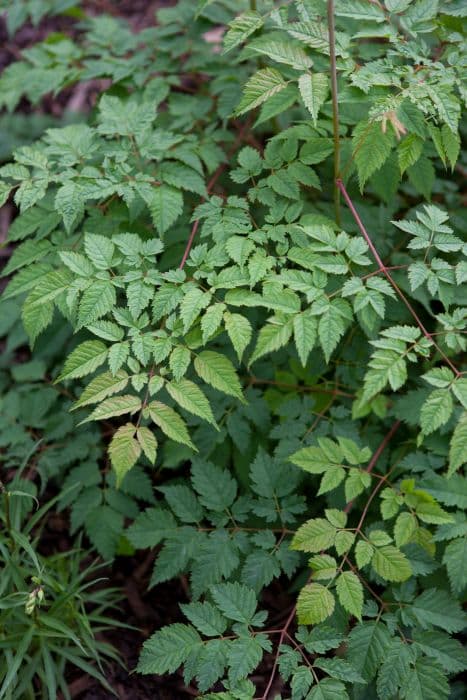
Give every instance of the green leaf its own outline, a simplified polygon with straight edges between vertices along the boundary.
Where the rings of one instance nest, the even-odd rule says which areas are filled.
[[[385,162],[389,156],[394,140],[393,131],[390,126],[384,133],[381,122],[371,121],[364,121],[358,123],[354,130],[352,139],[354,159],[357,167],[360,189],[363,193],[364,185],[368,180]],[[370,4],[362,1],[362,5],[377,9],[376,6]]]
[[[255,614],[257,603],[255,591],[237,582],[232,583],[228,582],[211,586],[210,589],[211,594],[216,604],[221,611],[228,619],[248,625],[251,624]]]
[[[404,554],[393,545],[388,545],[375,549],[372,560],[372,565],[375,571],[385,580],[399,582],[407,580],[412,574],[412,570],[409,562]]]
[[[109,372],[105,372],[97,376],[89,383],[81,394],[79,398],[73,405],[73,410],[80,407],[94,403],[97,403],[112,395],[121,391],[127,386],[129,379],[128,375],[124,370],[119,370],[114,376]]]
[[[224,37],[224,46],[223,53],[226,53],[245,41],[250,35],[262,26],[263,22],[263,17],[257,12],[252,9],[241,14],[229,23],[229,28]]]
[[[328,79],[325,73],[314,73],[312,74],[306,73],[300,76],[298,83],[301,96],[304,104],[311,114],[315,125],[317,124],[318,114],[321,107],[327,99],[328,91]]]
[[[357,565],[359,569],[360,569],[369,564],[372,558],[374,550],[373,546],[367,542],[363,540],[359,540],[355,548],[355,553]]]
[[[143,452],[152,465],[155,463],[157,452],[157,441],[154,435],[150,429],[144,426],[137,427],[136,436],[137,440]]]
[[[186,379],[182,379],[177,382],[167,382],[165,386],[171,397],[183,408],[189,412],[202,418],[212,424],[217,428],[217,424],[213,415],[209,402],[203,392],[199,389],[197,385],[191,381]]]
[[[366,2],[365,0],[336,0],[335,9],[335,13],[337,16],[346,17],[357,20],[381,23],[385,22],[386,18],[383,10],[381,6]]]
[[[350,613],[361,620],[363,605],[363,587],[358,577],[351,571],[344,572],[338,577],[336,585],[336,591],[341,605]]]
[[[45,240],[36,241],[28,240],[19,245],[15,250],[2,270],[1,277],[6,276],[17,270],[43,258],[46,255],[52,250],[50,242]]]
[[[183,346],[177,346],[171,353],[169,360],[169,365],[176,381],[180,380],[185,375],[191,360],[191,355],[189,349]]]
[[[196,451],[196,449],[191,440],[185,423],[181,417],[170,407],[157,401],[152,401],[147,407],[151,420],[171,439],[175,441],[186,445]]]
[[[172,514],[167,510],[160,508],[148,508],[139,514],[136,519],[126,532],[128,538],[134,547],[143,549],[156,546],[165,539],[175,533],[179,527]]]
[[[424,435],[429,435],[447,422],[452,414],[453,408],[453,402],[452,395],[449,389],[435,389],[428,397],[422,406],[420,416],[420,422],[422,429]]]
[[[318,682],[318,684],[313,687],[306,700],[348,700],[348,695],[344,683],[338,680],[330,678],[326,678]]]
[[[243,315],[228,312],[224,312],[224,318],[225,328],[240,362],[242,358],[243,353],[250,342],[252,335],[252,328],[250,322]]]
[[[245,637],[236,638],[231,644],[228,650],[229,680],[233,683],[235,683],[251,674],[260,664],[264,651],[258,637]]]
[[[399,688],[404,688],[406,684],[411,662],[413,658],[410,646],[397,637],[391,640],[391,647],[386,651],[385,657],[378,674],[377,685],[378,697],[382,700],[391,700],[398,695]]]
[[[467,585],[467,538],[463,537],[451,541],[446,548],[443,558],[443,562],[446,566],[452,591],[459,596]]]
[[[200,632],[206,636],[211,637],[221,636],[227,628],[227,620],[214,605],[208,602],[192,602],[188,604],[181,604],[180,607],[183,613],[196,628]]]
[[[137,668],[138,672],[144,674],[157,674],[161,675],[174,672],[192,655],[198,653],[203,647],[202,639],[193,627],[178,623],[164,627],[149,638],[144,644]]]
[[[208,509],[217,512],[222,512],[231,507],[237,494],[237,484],[228,471],[223,470],[207,461],[193,460],[192,464],[191,477],[193,487],[198,494],[200,502]]]
[[[317,336],[317,326],[316,319],[307,311],[296,315],[293,320],[293,329],[295,345],[301,362],[303,367],[305,367],[307,362],[308,357],[315,344]]]
[[[457,470],[467,459],[467,412],[464,410],[454,430],[450,443],[449,460],[448,477],[451,477]]]
[[[312,583],[306,585],[300,592],[297,601],[297,613],[299,624],[316,624],[321,622],[328,618],[333,613],[335,605],[335,599],[331,592],[323,585],[316,583]]]
[[[288,65],[297,70],[305,70],[311,67],[313,62],[307,53],[300,47],[288,41],[283,41],[267,37],[264,37],[249,43],[248,48],[256,54],[265,55],[270,59],[279,63]]]
[[[255,348],[249,360],[249,366],[257,360],[263,356],[279,349],[288,343],[292,334],[293,327],[291,321],[284,324],[269,323],[261,328]]]
[[[291,549],[307,552],[318,552],[322,550],[326,550],[334,544],[337,529],[326,520],[321,518],[317,518],[308,521],[299,527],[293,538],[291,545]]]
[[[183,208],[183,196],[180,190],[168,185],[163,184],[151,190],[151,196],[144,198],[147,204],[154,224],[159,234],[164,234],[176,221],[182,212]]]
[[[434,659],[449,673],[460,673],[467,668],[467,651],[460,642],[450,637],[445,633],[434,630],[428,631],[414,631],[412,634],[415,646],[421,649],[426,656]]]
[[[99,234],[85,233],[84,238],[84,247],[86,254],[94,266],[100,270],[107,270],[112,266],[112,262],[114,251],[114,245],[110,239]]]
[[[63,183],[56,193],[54,204],[57,211],[62,217],[66,230],[69,232],[77,220],[81,218],[84,212],[84,206],[85,200],[82,187],[76,182],[72,180],[68,180]]]
[[[339,341],[343,336],[348,323],[352,318],[352,314],[350,306],[344,299],[336,299],[327,305],[319,320],[318,331],[321,346],[327,363],[329,361],[332,353],[337,346]]]
[[[74,379],[83,377],[93,372],[106,360],[108,351],[105,345],[99,341],[85,341],[78,346],[67,359],[62,372],[57,381],[62,381],[66,379]]]
[[[460,632],[466,624],[467,616],[462,610],[458,602],[445,591],[432,588],[425,591],[416,598],[411,607],[411,611],[421,626],[424,628],[431,626],[439,627],[450,633]]]
[[[415,661],[413,668],[411,668],[405,681],[403,692],[403,697],[409,700],[442,700],[450,696],[450,689],[448,681],[441,668],[438,664],[431,659],[426,659],[422,657]]]
[[[235,112],[238,116],[257,107],[265,102],[271,97],[286,87],[288,83],[284,81],[280,72],[272,68],[266,68],[256,72],[248,81],[245,85],[242,98]]]
[[[111,282],[106,280],[94,280],[91,286],[86,289],[83,294],[79,305],[78,316],[78,329],[89,325],[109,312],[116,305],[116,296],[115,289]]]
[[[354,667],[363,677],[368,682],[374,678],[378,669],[386,655],[390,647],[391,641],[391,637],[386,626],[380,622],[364,622],[354,627],[350,633],[348,643],[347,657]]]
[[[210,293],[204,292],[197,288],[192,288],[184,296],[180,304],[180,316],[184,325],[184,333],[186,333],[191,327],[203,309],[207,307],[209,304],[211,297]]]
[[[194,368],[201,379],[223,393],[235,397],[244,403],[244,399],[241,386],[234,367],[228,358],[219,353],[211,351],[203,351],[194,359]]]
[[[142,403],[140,397],[129,394],[127,395],[116,396],[108,398],[101,402],[85,420],[80,422],[83,423],[93,420],[101,420],[122,415],[128,413],[132,414],[138,411],[142,408]]]
[[[221,303],[216,303],[208,308],[201,320],[201,327],[203,335],[203,342],[206,343],[206,341],[214,335],[219,328],[221,324],[225,308],[225,304]]]
[[[141,447],[138,441],[134,438],[136,428],[133,424],[128,423],[119,428],[114,434],[109,446],[109,453],[113,469],[116,474],[117,487],[121,485],[123,478],[126,474],[136,463],[141,453]]]

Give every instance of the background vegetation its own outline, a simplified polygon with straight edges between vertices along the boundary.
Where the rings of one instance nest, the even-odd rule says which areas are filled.
[[[18,0],[6,3],[0,86],[0,186],[3,271],[0,307],[0,452],[1,456],[0,699],[83,697],[332,700],[453,700],[466,696],[463,680],[467,543],[465,461],[467,452],[466,287],[465,153],[462,148],[465,59],[465,3],[460,0],[354,0],[119,2],[56,0]]]

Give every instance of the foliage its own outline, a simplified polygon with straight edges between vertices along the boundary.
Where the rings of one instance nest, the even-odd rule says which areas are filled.
[[[0,548],[2,557],[0,601],[1,647],[0,661],[1,677],[0,697],[16,699],[35,697],[38,688],[50,698],[57,698],[60,691],[66,699],[71,697],[65,679],[65,669],[73,666],[97,679],[110,693],[114,693],[105,678],[104,661],[110,659],[118,660],[118,655],[112,647],[96,638],[96,634],[115,625],[109,614],[117,599],[115,590],[108,588],[96,590],[92,578],[100,567],[96,563],[84,565],[83,553],[78,550],[44,557],[37,553],[38,534],[33,534],[43,525],[46,512],[54,503],[50,502],[35,512],[31,512],[36,498],[34,486],[19,473],[6,489],[2,484],[2,495]]]
[[[458,2],[424,0],[252,2],[182,1],[157,13],[157,24],[137,33],[111,16],[82,17],[77,37],[54,36],[28,49],[0,77],[1,102],[10,112],[24,98],[37,105],[44,95],[81,81],[111,79],[87,120],[47,129],[40,138],[19,148],[0,170],[2,198],[20,210],[8,232],[14,251],[4,269],[2,334],[7,337],[1,377],[4,409],[0,437],[9,469],[33,459],[32,475],[62,486],[58,504],[71,508],[72,532],[83,530],[103,558],[156,547],[150,587],[186,575],[191,599],[179,607],[189,623],[176,621],[161,628],[145,643],[138,667],[140,673],[171,674],[182,666],[185,685],[194,682],[205,698],[251,699],[259,695],[251,679],[267,654],[274,654],[263,698],[267,698],[279,673],[286,696],[294,700],[357,697],[439,699],[465,691],[454,678],[467,664],[458,636],[465,626],[465,479],[467,380],[461,366],[465,343],[466,224],[461,211],[461,125],[464,7]],[[278,581],[296,597],[296,606],[280,612],[276,626],[262,591]],[[32,349],[32,360],[6,370],[25,337],[17,322],[19,312]],[[220,46],[216,32],[220,24],[227,27]]]

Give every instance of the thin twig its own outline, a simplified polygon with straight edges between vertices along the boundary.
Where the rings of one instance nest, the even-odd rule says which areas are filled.
[[[287,635],[288,629],[292,623],[295,617],[296,611],[296,606],[294,606],[291,611],[282,629],[279,640],[277,646],[273,667],[270,676],[268,684],[262,697],[262,700],[268,700],[269,693],[272,687],[274,680],[278,663],[281,645],[282,645],[284,640]]]

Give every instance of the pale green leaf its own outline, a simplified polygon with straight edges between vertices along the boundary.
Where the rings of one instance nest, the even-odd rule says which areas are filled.
[[[312,583],[306,585],[300,592],[297,601],[297,613],[299,624],[317,624],[325,620],[333,613],[335,605],[335,600],[333,594],[323,585],[316,583]]]

